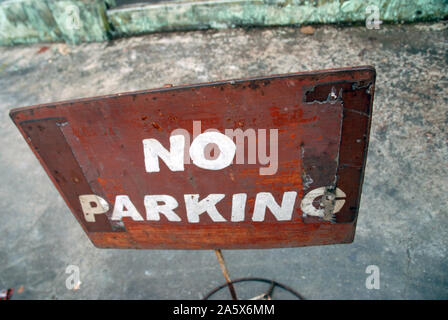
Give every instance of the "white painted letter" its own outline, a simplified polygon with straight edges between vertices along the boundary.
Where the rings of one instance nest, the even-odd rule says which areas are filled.
[[[282,221],[291,220],[293,210],[297,193],[298,192],[292,191],[284,193],[281,206],[278,205],[274,198],[272,194],[268,192],[262,192],[258,193],[256,197],[254,211],[252,219],[254,221],[264,221],[265,217],[266,208],[269,208],[278,221]]]
[[[199,216],[206,211],[214,222],[224,222],[226,221],[216,209],[216,204],[226,196],[223,194],[211,194],[206,197],[203,200],[199,201],[199,194],[185,194],[184,196],[187,216],[189,222],[194,223],[199,223]]]
[[[189,132],[187,130],[179,128],[180,129],[176,129],[171,132],[171,136],[181,135],[184,136],[184,164],[190,164],[190,160],[189,151],[191,140]]]
[[[182,135],[175,135],[170,137],[170,151],[166,150],[160,143],[157,139],[144,139],[143,142],[145,162],[146,172],[160,172],[159,163],[159,157],[162,159],[171,171],[184,171],[184,149],[185,137]]]
[[[144,204],[146,209],[147,219],[148,220],[160,221],[160,217],[159,213],[164,214],[166,218],[170,221],[181,221],[180,217],[176,214],[173,210],[178,207],[178,203],[175,198],[168,195],[146,195],[144,198]],[[164,205],[159,205],[158,202],[164,202]]]
[[[193,141],[190,148],[190,157],[195,165],[201,168],[211,170],[219,170],[224,168],[228,166],[232,163],[236,151],[236,147],[233,141],[228,137],[218,132],[204,132],[196,137]],[[205,149],[207,145],[212,143],[215,144],[219,147],[220,151],[219,156],[215,159],[207,159],[205,156]]]
[[[241,194],[234,194],[232,198],[232,210],[231,221],[234,222],[239,222],[244,221],[245,213],[245,209],[247,197],[247,194],[243,193],[239,193]]]
[[[84,214],[85,220],[88,222],[95,222],[95,214],[101,214],[105,213],[109,210],[109,206],[107,202],[102,198],[93,194],[89,195],[80,195],[79,198],[81,205],[82,210]]]
[[[133,204],[130,200],[128,196],[124,195],[117,195],[116,197],[115,204],[111,220],[122,220],[123,217],[130,217],[135,221],[142,221],[144,220]]]
[[[308,215],[312,216],[323,217],[324,215],[324,208],[316,208],[312,203],[319,197],[323,197],[327,188],[325,187],[319,187],[308,192],[303,198],[301,204],[301,209],[304,215]],[[345,203],[345,199],[337,199],[334,206],[333,215],[340,211]],[[345,198],[346,194],[340,189],[336,187],[335,198]]]

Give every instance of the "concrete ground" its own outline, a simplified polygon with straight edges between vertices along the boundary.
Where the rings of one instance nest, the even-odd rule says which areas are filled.
[[[197,299],[224,280],[212,251],[164,251],[100,250],[91,244],[8,116],[10,108],[54,101],[159,87],[165,84],[187,84],[215,80],[369,64],[378,68],[370,146],[356,236],[354,244],[284,249],[223,251],[233,278],[255,276],[275,279],[294,288],[310,299],[448,299],[448,131],[448,77],[448,24],[441,22],[430,24],[383,26],[378,30],[368,30],[363,27],[340,28],[329,26],[317,27],[313,35],[302,34],[297,28],[241,29],[161,34],[76,46],[53,44],[0,48],[0,289],[11,287],[22,292],[13,296],[18,299]],[[79,265],[81,286],[78,290],[68,290],[65,284],[68,276],[65,272],[68,265]],[[380,290],[366,288],[366,267],[374,264],[380,268]],[[236,286],[241,298],[248,298],[260,293],[266,286]],[[293,298],[278,290],[275,298]],[[217,297],[228,298],[227,291]]]

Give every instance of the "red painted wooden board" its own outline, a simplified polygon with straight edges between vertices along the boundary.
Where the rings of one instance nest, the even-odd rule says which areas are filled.
[[[376,70],[371,67],[356,67],[173,87],[76,100],[15,109],[9,114],[95,247],[107,248],[168,249],[266,248],[348,243],[353,241],[366,159]]]

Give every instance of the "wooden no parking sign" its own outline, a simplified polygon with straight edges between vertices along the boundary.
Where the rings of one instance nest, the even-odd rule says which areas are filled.
[[[95,246],[103,248],[169,249],[230,249],[288,247],[353,242],[367,151],[376,70],[371,67],[358,67],[226,81],[141,91],[34,106],[12,110],[10,115],[76,218]]]

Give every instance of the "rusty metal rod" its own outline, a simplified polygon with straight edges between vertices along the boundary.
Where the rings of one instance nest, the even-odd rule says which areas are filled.
[[[233,300],[238,300],[235,289],[229,275],[228,269],[227,269],[224,258],[220,249],[216,250],[214,250],[216,255],[223,274],[224,276],[231,295]]]

